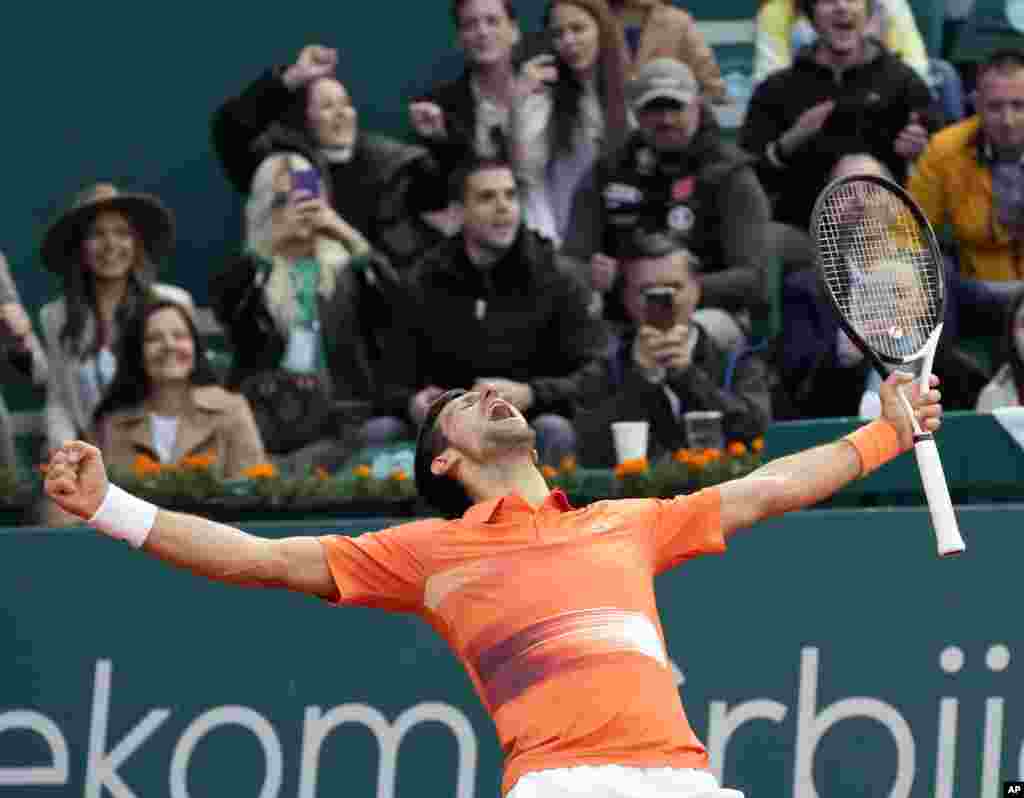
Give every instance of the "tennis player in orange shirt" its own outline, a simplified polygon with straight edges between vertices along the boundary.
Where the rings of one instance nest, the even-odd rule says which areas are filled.
[[[654,576],[695,556],[724,552],[729,536],[763,519],[817,503],[848,483],[912,447],[912,428],[895,392],[913,378],[896,373],[881,386],[882,417],[836,442],[772,461],[748,476],[675,499],[623,499],[572,509],[561,491],[551,491],[536,465],[533,432],[521,414],[489,385],[478,391],[449,391],[434,402],[419,434],[416,462],[417,489],[449,519],[420,520],[354,538],[335,536],[263,539],[199,517],[161,510],[109,483],[99,450],[82,442],[68,442],[52,456],[45,491],[61,508],[87,520],[94,528],[167,562],[216,580],[241,585],[285,588],[317,596],[335,604],[370,606],[419,615],[443,636],[466,669],[495,724],[505,756],[504,794],[510,798],[559,798],[582,795],[598,798],[742,798],[741,793],[720,788],[709,768],[708,753],[688,724],[672,674],[654,596]],[[940,425],[941,409],[936,377],[924,396],[908,385],[923,427],[932,432]]]

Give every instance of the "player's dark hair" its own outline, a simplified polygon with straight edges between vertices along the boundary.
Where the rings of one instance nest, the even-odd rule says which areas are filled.
[[[436,475],[431,472],[431,464],[434,458],[451,445],[436,421],[444,408],[453,400],[468,392],[462,389],[452,389],[444,393],[433,402],[420,428],[417,440],[414,469],[416,487],[420,497],[436,509],[446,518],[457,518],[466,512],[473,503],[468,493],[458,480],[445,474]]]

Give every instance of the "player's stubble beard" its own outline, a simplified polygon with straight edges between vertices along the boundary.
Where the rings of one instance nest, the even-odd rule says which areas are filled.
[[[534,449],[536,440],[536,432],[527,424],[489,423],[484,436],[485,450],[492,454],[505,453],[516,450],[522,450],[528,453]]]

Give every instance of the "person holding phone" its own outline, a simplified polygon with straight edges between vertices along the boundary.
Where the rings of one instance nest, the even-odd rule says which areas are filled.
[[[254,174],[268,155],[284,152],[298,152],[314,165],[322,178],[323,200],[398,268],[402,268],[445,236],[424,220],[424,215],[447,206],[447,179],[426,149],[360,130],[358,110],[345,86],[336,76],[338,53],[334,48],[314,44],[304,47],[293,64],[271,68],[236,96],[225,101],[212,116],[211,127],[214,149],[228,179],[240,194],[248,194]]]
[[[300,472],[313,465],[332,469],[350,454],[355,443],[342,433],[339,425],[363,423],[365,413],[386,417],[367,421],[360,434],[371,444],[379,444],[410,433],[399,421],[386,419],[403,411],[376,413],[388,400],[377,388],[375,367],[383,357],[377,336],[387,330],[393,310],[389,292],[398,290],[399,279],[387,263],[374,256],[367,240],[325,201],[324,182],[309,160],[294,153],[268,156],[256,171],[246,207],[246,249],[211,278],[210,293],[215,314],[225,330],[234,356],[227,387],[241,391],[252,404],[264,443],[282,466]],[[349,302],[367,282],[376,288],[359,303]],[[346,400],[357,417],[339,417],[337,401]]]
[[[610,426],[613,422],[645,420],[650,423],[651,457],[656,458],[688,445],[683,417],[686,412],[713,410],[723,413],[723,430],[728,441],[749,441],[763,434],[772,416],[772,375],[765,361],[756,352],[746,349],[726,354],[693,316],[698,295],[692,255],[665,236],[652,236],[642,241],[623,261],[623,303],[631,324],[608,359],[603,379],[588,386],[588,410],[576,416],[579,434],[578,459],[583,466],[610,467],[616,463]]]
[[[524,206],[526,225],[559,245],[567,235],[574,192],[599,156],[618,147],[627,137],[630,127],[625,101],[626,51],[621,30],[605,0],[558,0],[547,5],[544,24],[551,37],[552,49],[525,61],[520,71],[512,113],[512,154],[518,175],[525,185]]]
[[[621,258],[634,248],[636,235],[664,234],[699,258],[699,313],[705,328],[726,351],[745,344],[751,316],[766,306],[766,257],[771,219],[770,205],[753,169],[753,158],[724,139],[693,72],[685,63],[671,58],[657,58],[644,65],[625,87],[638,127],[621,148],[596,162],[574,197],[570,231],[562,250],[589,265],[591,286],[603,297],[606,316],[616,319],[622,314],[615,286]]]

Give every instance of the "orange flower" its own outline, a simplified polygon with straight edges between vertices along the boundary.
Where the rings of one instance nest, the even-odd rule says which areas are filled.
[[[751,447],[754,452],[761,452],[764,448],[764,441],[763,437],[758,437],[753,440]]]
[[[558,476],[558,470],[548,464],[544,464],[541,468],[541,472],[545,479],[553,479]]]
[[[321,466],[317,466],[314,471],[315,478],[320,481],[326,481],[330,479],[330,476],[326,469]]]
[[[568,474],[574,473],[577,467],[577,462],[575,457],[571,455],[566,455],[561,459],[559,467],[562,472]]]
[[[704,450],[704,454],[708,461],[709,462],[721,459],[722,455],[722,451],[716,448],[710,448]]]
[[[359,479],[369,479],[372,473],[369,465],[362,464],[353,468],[353,475]]]
[[[243,470],[243,475],[250,479],[268,479],[276,477],[278,473],[276,466],[271,463],[263,463],[251,466]]]
[[[182,468],[190,470],[207,470],[216,462],[217,456],[215,450],[211,450],[204,453],[184,457],[180,464]]]
[[[747,453],[747,449],[744,443],[740,441],[734,441],[729,443],[727,449],[728,454],[733,457],[741,457]]]
[[[692,450],[685,448],[680,448],[674,452],[673,459],[677,462],[686,465],[692,464],[694,461],[694,453]]]
[[[617,479],[622,479],[627,476],[641,474],[647,471],[648,465],[646,458],[637,458],[625,460],[616,466],[614,473]]]
[[[402,482],[408,480],[408,475],[405,470],[400,468],[395,468],[389,475],[389,479],[396,482]]]
[[[143,454],[139,454],[135,459],[133,466],[133,471],[137,477],[142,478],[159,474],[162,469],[161,464],[147,455]]]

